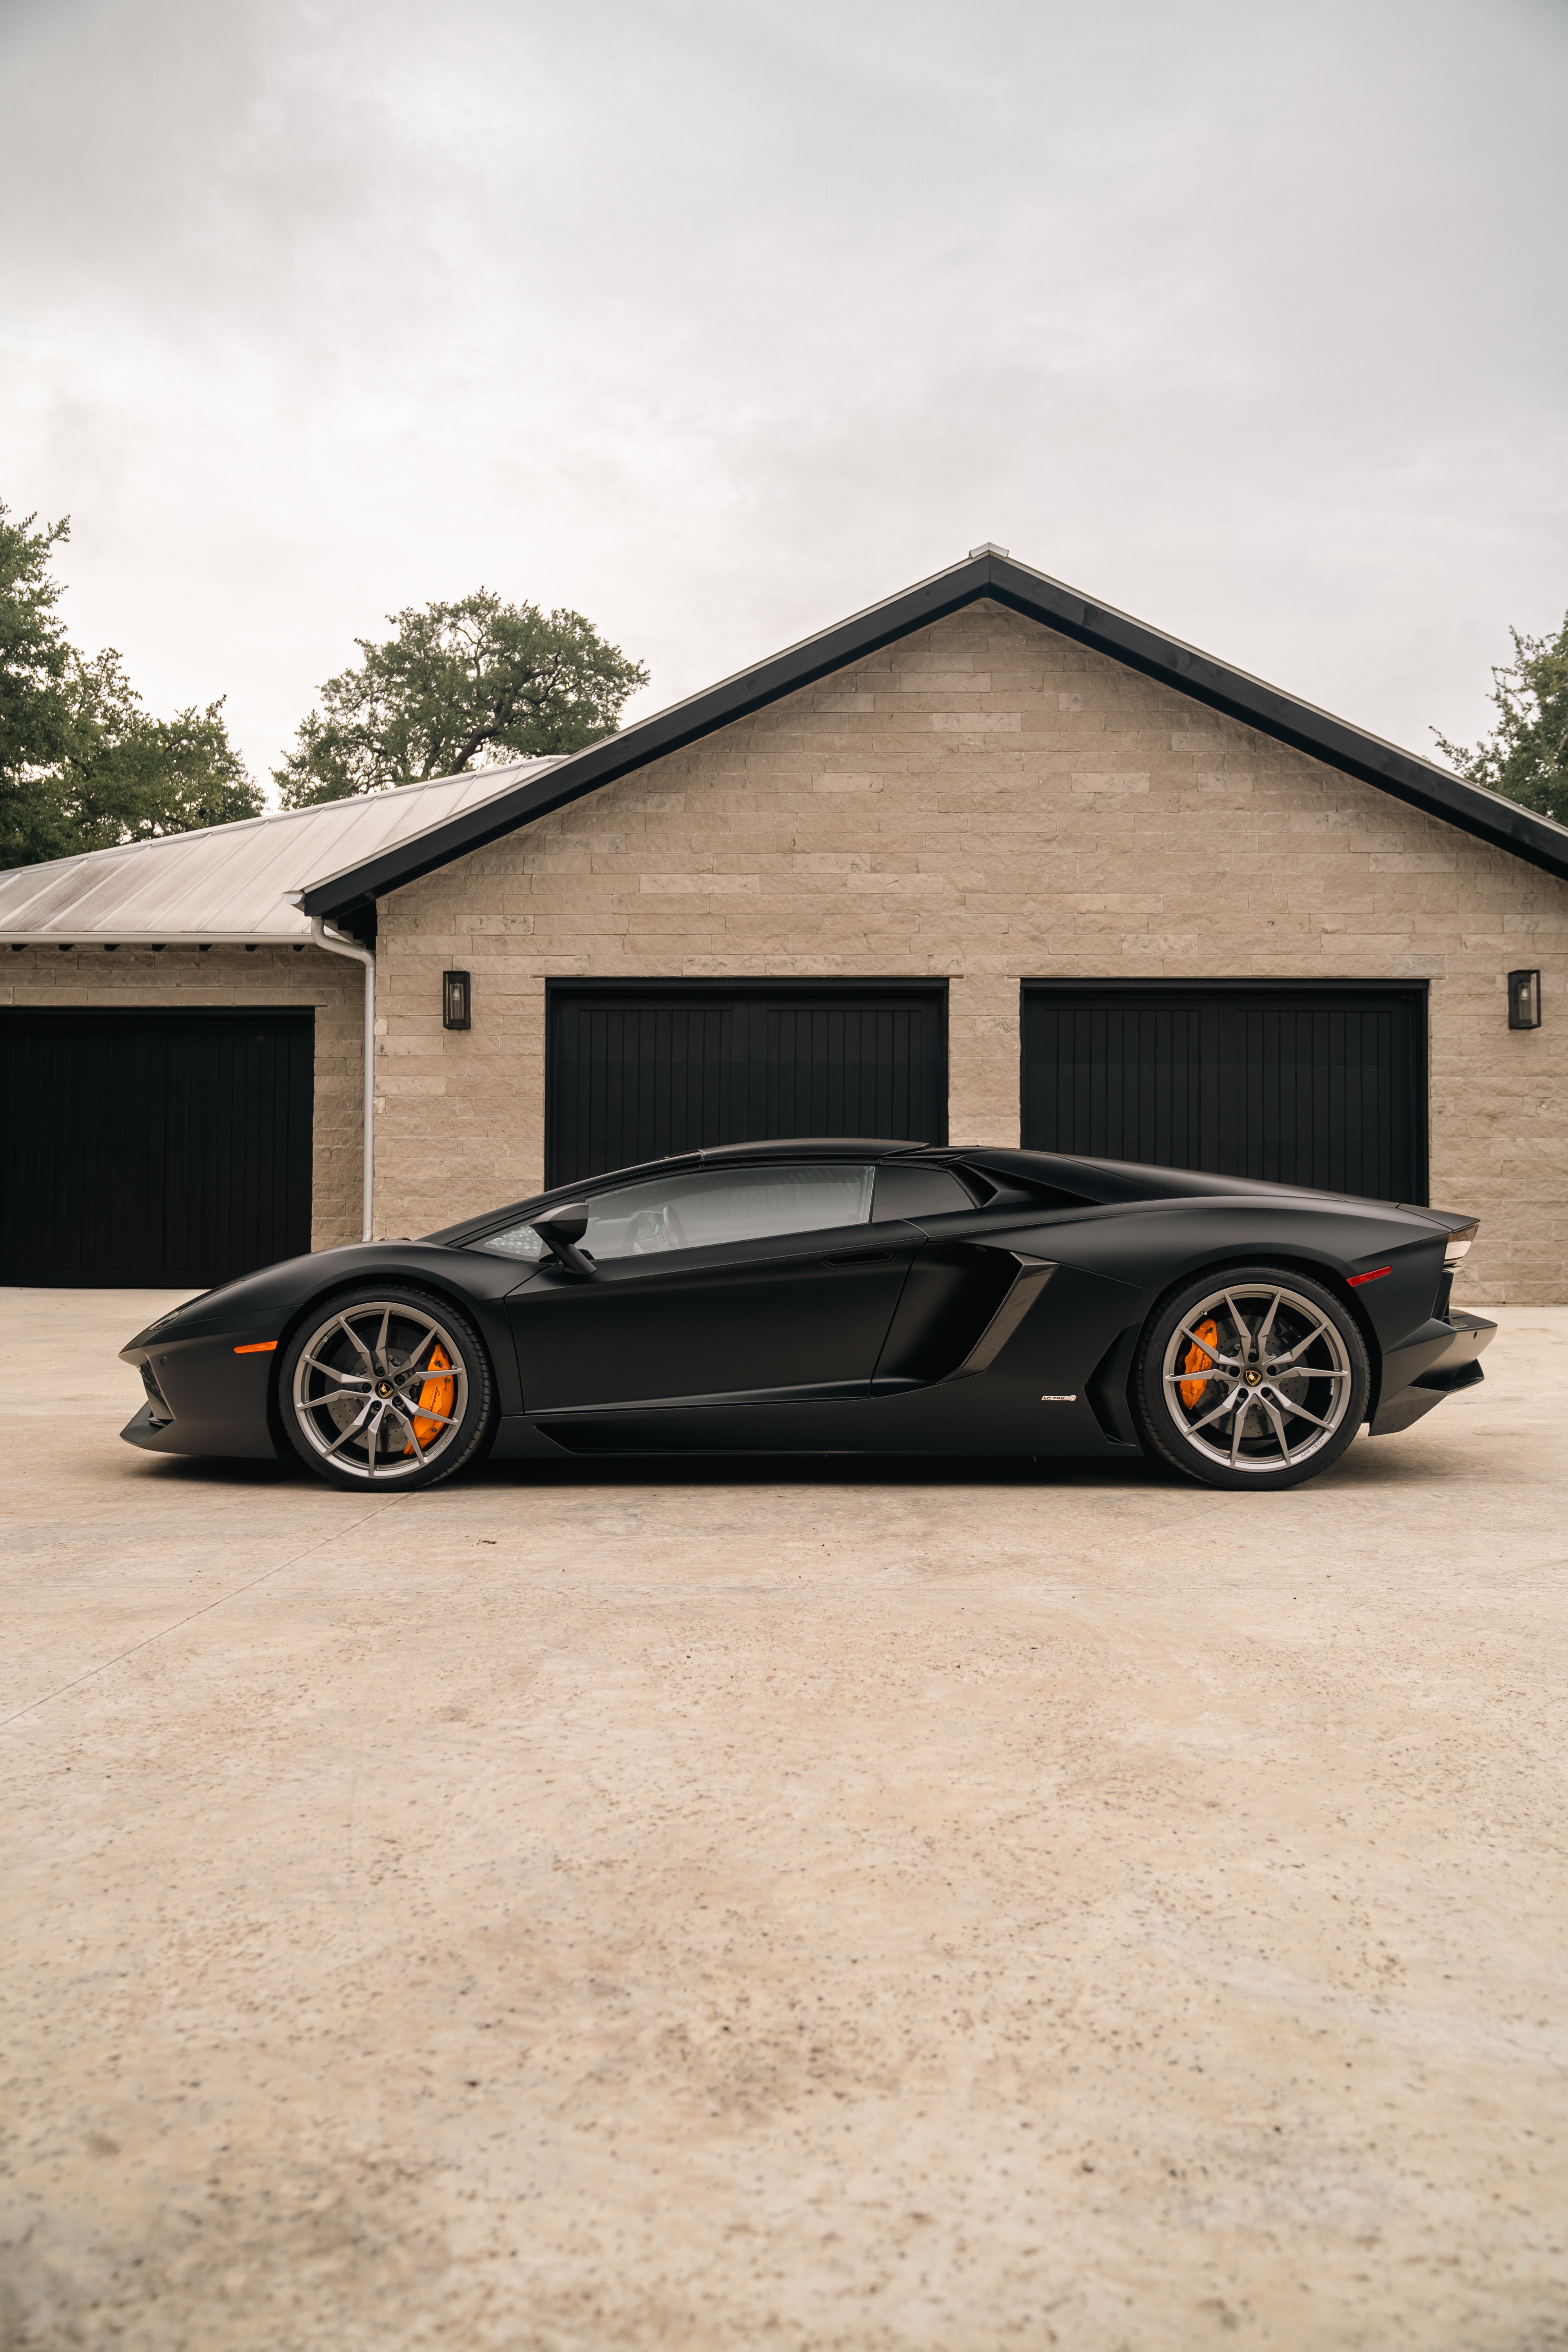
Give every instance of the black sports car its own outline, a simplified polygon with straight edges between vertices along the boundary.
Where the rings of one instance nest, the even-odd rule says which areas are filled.
[[[1329,1467],[1364,1423],[1374,1435],[1404,1430],[1449,1391],[1474,1384],[1495,1325],[1449,1308],[1453,1272],[1477,1232],[1474,1220],[1434,1210],[1188,1171],[1005,1149],[930,1148],[887,1140],[795,1140],[710,1150],[600,1176],[415,1240],[345,1246],[286,1262],[212,1290],[156,1321],[121,1352],[142,1370],[148,1401],[122,1433],[135,1445],[173,1454],[299,1458],[328,1481],[356,1488],[426,1486],[482,1458],[742,1452],[1136,1456],[1150,1453],[1210,1486],[1288,1487]]]

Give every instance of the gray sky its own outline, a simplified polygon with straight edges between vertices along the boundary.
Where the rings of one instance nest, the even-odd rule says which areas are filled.
[[[264,774],[326,677],[395,606],[489,585],[511,599],[574,605],[653,669],[650,709],[939,567],[984,540],[1413,747],[1478,732],[1508,624],[1554,630],[1568,604],[1568,0],[0,0],[0,493],[15,509],[72,514],[68,621],[80,644],[115,643],[154,709],[226,694],[235,738]]]

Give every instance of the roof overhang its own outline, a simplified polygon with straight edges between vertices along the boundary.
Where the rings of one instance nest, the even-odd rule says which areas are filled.
[[[383,895],[539,819],[605,785],[983,598],[989,598],[1184,694],[1561,878],[1568,878],[1568,830],[1392,744],[988,548],[898,594],[565,760],[549,772],[310,887],[300,900],[305,913],[342,918]]]
[[[130,947],[148,949],[230,946],[304,948],[316,943],[308,936],[297,932],[272,934],[256,931],[230,932],[210,929],[186,933],[163,929],[154,933],[110,929],[100,930],[79,925],[73,933],[58,929],[0,931],[0,948],[30,946],[66,949],[96,947],[108,948]]]

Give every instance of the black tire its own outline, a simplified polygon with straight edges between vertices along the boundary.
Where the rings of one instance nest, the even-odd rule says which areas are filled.
[[[436,1485],[466,1466],[480,1454],[491,1431],[495,1388],[486,1349],[468,1316],[433,1294],[391,1280],[326,1298],[308,1312],[280,1360],[277,1402],[285,1434],[306,1467],[332,1486],[361,1493],[405,1492]]]
[[[1289,1488],[1321,1474],[1341,1457],[1366,1417],[1372,1375],[1365,1345],[1352,1312],[1324,1284],[1293,1268],[1249,1263],[1208,1271],[1171,1294],[1152,1313],[1135,1356],[1131,1390],[1142,1436],[1151,1452],[1183,1474],[1216,1487],[1254,1491]]]

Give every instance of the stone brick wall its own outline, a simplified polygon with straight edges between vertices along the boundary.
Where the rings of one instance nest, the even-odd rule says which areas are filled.
[[[313,1132],[312,1247],[321,1248],[360,1238],[363,1002],[362,966],[315,948],[169,947],[161,950],[78,946],[68,952],[45,945],[16,952],[0,947],[0,1004],[47,1007],[315,1006],[315,1081]]]
[[[1486,1219],[1461,1300],[1568,1300],[1568,886],[987,600],[398,892],[382,904],[378,1108],[378,1230],[419,1233],[542,1182],[544,985],[548,976],[949,976],[952,1139],[1017,1140],[1020,982],[1025,977],[1426,977],[1431,984],[1432,1198]],[[1534,1034],[1507,1030],[1504,972],[1521,964],[1542,969],[1545,1025]],[[442,1031],[439,974],[449,964],[473,973],[474,1028]]]

